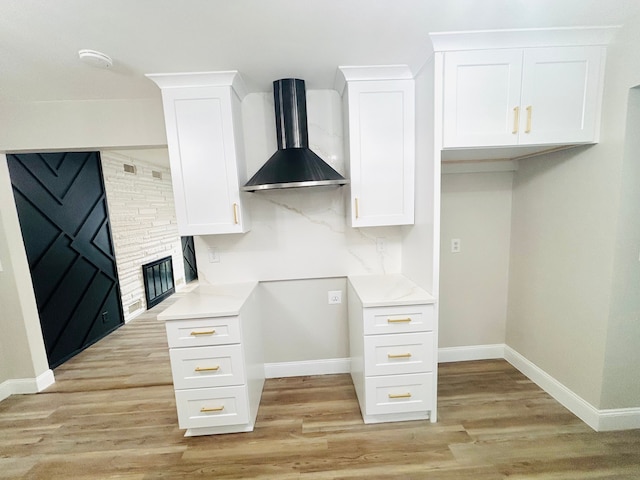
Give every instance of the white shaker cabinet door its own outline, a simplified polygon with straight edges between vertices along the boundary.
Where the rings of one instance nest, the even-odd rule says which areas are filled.
[[[163,89],[163,99],[175,202],[179,231],[182,236],[245,232],[248,228],[243,214],[239,188],[240,179],[238,174],[242,152],[237,150],[243,146],[237,141],[238,127],[239,101],[235,98],[231,87],[191,87]]]
[[[507,145],[514,145],[518,144],[517,125],[519,118],[522,64],[522,49],[499,49],[495,50],[483,50],[446,52],[444,65],[443,148]]]
[[[531,48],[525,49],[523,66],[520,132],[520,145],[535,144],[588,143],[598,139],[602,81],[602,65],[605,53],[604,47],[581,47],[545,48]]]
[[[414,224],[414,172],[415,140],[414,85],[413,80],[390,80],[384,81],[354,82],[348,86],[348,95],[351,192],[351,226],[356,227]]]

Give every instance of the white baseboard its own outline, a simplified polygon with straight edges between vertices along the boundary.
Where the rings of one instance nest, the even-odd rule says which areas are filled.
[[[640,408],[606,409],[598,409],[541,369],[516,351],[505,345],[505,359],[516,368],[584,422],[596,431],[606,431],[623,430],[640,428]]]
[[[9,379],[0,384],[0,401],[14,394],[31,394],[40,392],[56,382],[52,370],[49,369],[35,378]]]
[[[505,344],[494,344],[492,345],[485,345],[439,348],[438,351],[438,363],[444,363],[478,360],[499,359],[505,359]]]
[[[505,359],[512,365],[565,407],[577,416],[597,432],[599,423],[599,413],[597,409],[547,373],[510,347],[505,346]]]
[[[623,409],[613,409],[599,410],[599,422],[597,431],[610,431],[634,429],[640,429],[640,408],[625,408]]]
[[[9,397],[12,393],[11,388],[9,384],[9,381],[5,381],[1,383],[0,384],[0,401],[1,401]]]
[[[606,431],[635,429],[640,428],[640,408],[606,409],[598,409],[585,400],[513,349],[504,344],[496,344],[492,345],[484,345],[442,348],[438,350],[438,363],[478,360],[503,359],[507,361],[561,404],[596,431]]]
[[[311,375],[340,374],[350,372],[350,358],[339,358],[337,359],[332,359],[292,362],[273,363],[265,364],[265,378],[276,378]]]

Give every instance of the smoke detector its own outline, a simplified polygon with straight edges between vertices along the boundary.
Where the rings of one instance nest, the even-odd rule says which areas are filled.
[[[95,67],[100,68],[106,69],[111,67],[113,63],[112,59],[107,55],[97,51],[87,49],[83,49],[78,51],[79,58],[82,62]]]

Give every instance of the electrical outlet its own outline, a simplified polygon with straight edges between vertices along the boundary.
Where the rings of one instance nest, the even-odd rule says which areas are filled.
[[[456,238],[457,239],[451,239],[451,253],[457,253],[461,252],[461,240]]]
[[[385,245],[385,238],[383,237],[380,237],[376,238],[376,251],[379,253],[384,253],[385,251],[386,246]]]
[[[342,302],[342,291],[340,290],[338,291],[328,291],[328,304],[341,304]]]
[[[220,261],[220,257],[217,248],[213,247],[209,247],[208,250],[209,263],[219,263]]]

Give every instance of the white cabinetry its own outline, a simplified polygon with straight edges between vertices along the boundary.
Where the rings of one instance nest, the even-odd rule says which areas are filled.
[[[606,47],[616,33],[616,27],[589,27],[458,32],[430,34],[434,49],[435,115],[435,146],[445,162],[522,158],[551,150],[598,142],[604,81]]]
[[[179,232],[184,236],[246,232],[249,228],[249,221],[239,186],[246,182],[243,145],[240,102],[245,93],[241,80],[236,71],[186,74],[161,74],[147,75],[162,89],[162,94],[173,187]]]
[[[447,52],[444,58],[444,147],[504,146],[519,145],[592,143],[598,138],[605,47],[566,47],[482,50]]]
[[[336,87],[343,97],[347,151],[350,174],[350,198],[349,207],[351,226],[356,227],[414,224],[415,109],[414,81],[407,67],[390,66],[386,67],[340,67]]]
[[[175,394],[179,428],[187,429],[186,436],[253,431],[264,380],[264,370],[259,312],[255,291],[256,284],[241,284],[216,291],[208,291],[206,287],[200,287],[193,293],[188,294],[159,315],[159,319],[165,320]],[[236,305],[229,305],[229,299],[236,301]]]
[[[434,298],[401,275],[349,277],[348,296],[349,329],[351,360],[351,374],[364,422],[373,423],[426,419],[436,422],[437,372],[437,334]]]

